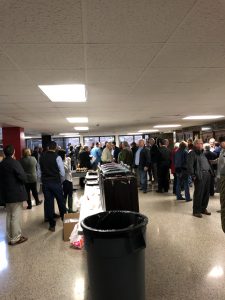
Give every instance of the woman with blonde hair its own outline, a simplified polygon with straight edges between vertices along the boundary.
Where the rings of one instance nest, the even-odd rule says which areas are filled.
[[[43,202],[39,200],[37,189],[37,162],[35,158],[36,157],[31,156],[31,151],[29,148],[25,148],[23,151],[23,157],[20,161],[21,164],[26,174],[26,180],[25,185],[28,197],[27,204],[28,204],[27,209],[31,209],[32,207],[31,194],[30,194],[32,191],[32,194],[35,200],[36,204],[36,206],[41,204]]]

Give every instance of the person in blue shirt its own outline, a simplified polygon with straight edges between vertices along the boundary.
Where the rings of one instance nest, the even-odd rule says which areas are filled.
[[[92,166],[95,171],[98,165],[101,161],[101,157],[102,153],[100,146],[100,145],[97,141],[95,147],[91,149],[90,155],[92,156]]]

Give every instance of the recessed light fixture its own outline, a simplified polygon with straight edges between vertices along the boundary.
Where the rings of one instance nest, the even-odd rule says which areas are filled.
[[[89,127],[74,127],[75,130],[82,131],[88,131],[89,129]]]
[[[170,124],[166,125],[157,125],[153,127],[155,128],[172,128],[179,127],[182,125],[176,124]]]
[[[146,133],[157,132],[160,130],[156,129],[149,129],[147,130],[139,130],[138,133]]]
[[[211,127],[202,127],[201,130],[203,131],[207,131],[211,130]]]
[[[68,122],[73,123],[88,123],[88,118],[86,117],[69,117],[67,118],[66,118]]]
[[[225,116],[223,115],[196,115],[194,116],[189,116],[182,118],[185,120],[199,120],[214,119],[222,118]]]
[[[127,133],[127,135],[140,135],[140,132],[136,132],[134,133]]]
[[[59,133],[60,136],[79,136],[79,133],[78,132],[74,133],[75,132],[71,133]]]
[[[85,85],[83,84],[66,84],[62,85],[37,85],[52,102],[86,102],[86,92]]]

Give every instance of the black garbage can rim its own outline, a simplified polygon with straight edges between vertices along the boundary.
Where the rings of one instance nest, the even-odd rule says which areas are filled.
[[[81,227],[86,230],[98,233],[124,233],[134,231],[148,224],[148,219],[145,215],[135,212],[129,211],[117,210],[115,211],[111,211],[101,212],[87,217],[81,221]],[[97,215],[106,214],[106,213],[111,214],[117,213],[126,214],[131,214],[139,216],[143,218],[143,221],[139,224],[136,225],[132,227],[129,226],[124,228],[118,229],[99,229],[88,226],[85,224],[85,220]]]

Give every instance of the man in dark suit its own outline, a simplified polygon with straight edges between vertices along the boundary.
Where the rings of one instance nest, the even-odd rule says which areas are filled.
[[[3,199],[6,204],[6,210],[7,214],[6,219],[6,224],[8,239],[8,245],[14,245],[19,244],[27,241],[26,237],[22,236],[20,223],[21,219],[21,213],[23,206],[23,201],[27,201],[27,195],[24,183],[26,179],[26,175],[20,163],[15,160],[15,148],[11,145],[9,145],[4,148],[5,159],[0,163],[0,187],[2,194]]]
[[[149,149],[145,147],[145,140],[141,139],[140,141],[139,139],[139,146],[137,152],[136,150],[135,159],[135,168],[140,179],[140,188],[145,194],[147,191],[147,173],[151,163],[150,151]]]
[[[157,165],[158,175],[158,188],[157,192],[161,193],[166,192],[168,192],[169,188],[169,174],[170,162],[170,158],[171,154],[169,149],[167,147],[167,140],[161,139],[163,140],[159,140],[159,149]]]
[[[112,143],[113,153],[113,157],[115,162],[117,163],[118,161],[118,157],[120,152],[120,148],[116,146],[116,142],[113,141]]]

